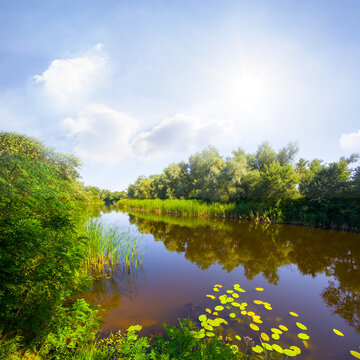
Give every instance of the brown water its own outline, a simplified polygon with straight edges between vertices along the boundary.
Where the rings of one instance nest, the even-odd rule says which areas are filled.
[[[131,225],[139,230],[143,235],[144,258],[142,267],[135,273],[120,272],[115,279],[97,281],[87,299],[101,305],[104,309],[102,330],[104,334],[136,324],[143,324],[143,334],[159,332],[163,323],[177,324],[177,318],[190,317],[195,320],[208,308],[212,309],[220,303],[208,298],[206,294],[220,295],[237,283],[245,290],[236,301],[248,303],[247,311],[251,310],[260,315],[264,323],[259,325],[261,329],[271,336],[270,328],[284,324],[290,329],[281,336],[280,344],[297,345],[303,350],[298,359],[355,359],[350,355],[349,350],[360,351],[360,236],[355,234],[283,225],[268,225],[226,220],[168,216],[140,213],[125,214],[114,211],[102,215],[105,221]],[[227,310],[219,314],[230,322],[225,328],[225,333],[249,336],[258,342],[259,333],[249,328],[249,322],[246,316],[230,319]],[[296,320],[307,325],[310,338],[307,348],[297,336],[300,331],[295,324]],[[253,303],[256,298],[272,304],[271,312]],[[224,287],[217,294],[213,290],[214,284],[220,284]],[[333,327],[344,333],[344,337],[339,337],[332,332]],[[288,315],[290,311],[299,313],[298,319]],[[255,287],[261,287],[265,291],[257,292]]]

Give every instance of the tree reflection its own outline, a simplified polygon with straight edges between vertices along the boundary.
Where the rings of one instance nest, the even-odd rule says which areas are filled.
[[[156,215],[149,213],[130,213],[130,222],[138,227],[140,232],[152,234],[157,241],[162,241],[167,250],[185,254],[185,258],[194,263],[202,270],[206,270],[212,265],[218,263],[228,272],[239,266],[243,267],[245,275],[249,281],[260,274],[270,283],[276,285],[279,280],[278,270],[281,266],[295,264],[303,275],[310,275],[315,277],[319,274],[325,274],[332,279],[322,293],[323,300],[332,311],[345,319],[350,326],[355,327],[360,333],[360,243],[358,234],[345,233],[284,225],[257,224],[252,222],[240,222],[217,219],[173,217],[165,215]]]

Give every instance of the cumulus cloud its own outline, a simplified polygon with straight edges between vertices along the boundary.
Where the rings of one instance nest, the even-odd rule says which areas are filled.
[[[59,59],[53,60],[47,70],[46,70],[40,75],[35,75],[34,78],[35,82],[42,83],[47,93],[62,104],[67,103],[73,96],[89,92],[93,88],[94,88],[100,77],[101,80],[102,71],[107,60],[106,54],[104,52],[102,44],[97,44],[90,52],[82,56],[64,59]]]
[[[360,128],[357,132],[346,134],[342,134],[342,135],[339,141],[341,147],[346,149],[353,150],[360,150]]]
[[[148,131],[138,131],[138,123],[134,118],[110,108],[102,104],[90,105],[79,113],[76,118],[68,117],[62,123],[67,132],[67,136],[73,141],[74,152],[85,161],[100,163],[115,164],[127,157],[147,158],[148,156],[169,157],[176,153],[181,153],[199,150],[210,144],[218,145],[228,142],[234,135],[234,128],[231,120],[225,123],[216,120],[202,121],[199,117],[180,114],[162,121]]]
[[[132,143],[133,151],[136,156],[143,156],[174,153],[176,152],[191,151],[210,144],[217,144],[228,141],[229,138],[233,136],[233,125],[232,121],[222,122],[216,120],[202,121],[199,117],[180,114],[176,114],[174,117],[163,120],[149,131],[140,133],[133,139]]]
[[[117,163],[125,157],[131,155],[131,137],[137,128],[137,124],[136,120],[127,115],[112,109],[102,104],[89,105],[85,110],[81,111],[75,119],[70,117],[63,120],[63,125],[68,132],[68,137],[72,139],[75,153],[85,161],[110,164]]]

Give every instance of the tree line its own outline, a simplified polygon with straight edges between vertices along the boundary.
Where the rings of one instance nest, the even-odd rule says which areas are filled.
[[[342,157],[336,162],[326,163],[319,159],[308,160],[301,158],[295,162],[299,149],[296,143],[290,143],[276,152],[267,141],[258,146],[256,153],[247,153],[240,148],[232,152],[231,156],[223,158],[215,147],[211,146],[190,156],[187,162],[183,161],[169,165],[159,174],[147,177],[139,176],[135,183],[129,185],[127,192],[128,202],[122,200],[118,203],[131,208],[131,199],[190,199],[207,202],[234,203],[233,210],[224,216],[238,216],[253,219],[264,219],[277,222],[301,224],[321,227],[350,229],[355,230],[360,227],[360,166],[355,167],[360,155],[355,153],[348,157]]]
[[[294,164],[294,160],[299,150],[297,143],[290,143],[276,152],[267,142],[263,142],[253,154],[247,153],[241,148],[233,151],[231,156],[224,159],[216,148],[211,146],[190,156],[187,162],[172,163],[159,174],[147,177],[139,176],[135,183],[129,185],[127,192],[128,198],[137,199],[160,199],[179,198],[226,202],[244,199],[277,199],[284,200],[302,197],[313,198],[358,198],[360,194],[360,166],[353,170],[349,166],[359,161],[359,154],[352,154],[349,158],[342,157],[339,161],[327,164],[317,158],[311,161],[301,158]]]

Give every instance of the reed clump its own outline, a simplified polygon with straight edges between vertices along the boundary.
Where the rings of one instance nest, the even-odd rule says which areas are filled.
[[[86,259],[84,265],[86,271],[96,278],[104,276],[111,277],[120,267],[128,271],[132,270],[136,270],[138,266],[142,264],[143,253],[141,243],[141,235],[129,228],[123,227],[113,224],[106,224],[101,219],[95,218],[91,218],[86,224],[85,228],[86,240],[85,246],[86,250]]]

